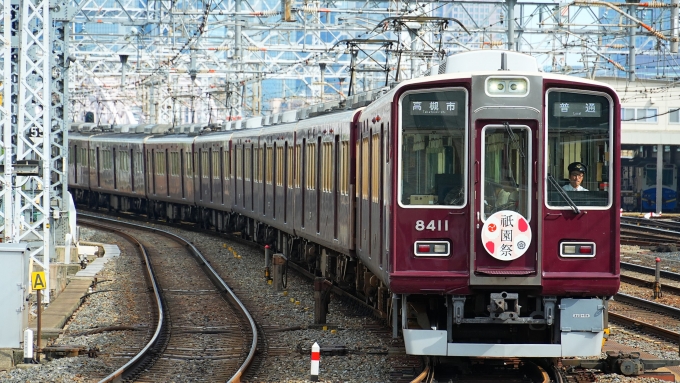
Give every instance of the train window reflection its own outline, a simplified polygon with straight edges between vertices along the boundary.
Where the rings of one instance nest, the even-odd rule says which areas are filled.
[[[400,203],[405,206],[409,205],[449,207],[463,207],[466,201],[466,188],[465,177],[467,165],[466,124],[467,93],[461,89],[447,89],[442,91],[414,92],[405,94],[400,100],[401,130],[400,143],[401,147],[400,160]]]
[[[611,203],[612,195],[610,186],[613,137],[613,118],[611,101],[606,95],[563,90],[548,91],[547,110],[546,114],[547,120],[547,173],[546,186],[548,206],[569,209],[572,204],[585,207],[608,207]],[[570,164],[573,170],[576,166],[584,172],[570,172]]]
[[[483,202],[483,219],[498,211],[507,210],[518,212],[528,220],[530,220],[529,204],[531,172],[531,147],[530,142],[531,130],[526,126],[504,124],[506,125],[490,125],[485,127],[483,131],[482,154],[483,161],[481,179],[485,181],[482,185]]]

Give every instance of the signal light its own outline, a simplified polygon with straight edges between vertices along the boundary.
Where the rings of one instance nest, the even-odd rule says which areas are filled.
[[[560,256],[570,258],[591,258],[595,257],[596,253],[596,246],[594,242],[573,242],[562,242],[560,245]]]
[[[579,251],[579,253],[584,254],[590,254],[592,251],[592,247],[590,246],[580,246]]]
[[[450,255],[450,243],[447,241],[418,241],[414,243],[414,250],[415,256],[421,257],[424,256],[438,256],[438,257]]]

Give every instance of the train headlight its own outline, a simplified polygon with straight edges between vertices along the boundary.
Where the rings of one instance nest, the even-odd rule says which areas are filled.
[[[522,97],[528,95],[529,86],[527,78],[513,77],[508,78],[490,77],[486,79],[486,91],[489,96],[494,97]]]
[[[414,252],[415,256],[419,257],[430,256],[446,256],[450,255],[450,245],[448,241],[416,241],[414,244]]]

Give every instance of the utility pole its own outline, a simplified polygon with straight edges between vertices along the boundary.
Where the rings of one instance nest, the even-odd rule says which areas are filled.
[[[2,4],[5,21],[2,32],[5,42],[0,49],[3,60],[2,79],[2,94],[3,102],[0,108],[0,123],[2,127],[3,152],[0,157],[3,173],[0,195],[3,208],[1,214],[4,221],[0,227],[3,243],[27,243],[31,260],[45,271],[47,285],[43,296],[46,303],[50,301],[50,262],[55,253],[55,246],[64,245],[70,232],[67,213],[70,206],[67,190],[66,148],[67,136],[64,119],[68,114],[68,71],[73,60],[68,55],[69,28],[68,24],[71,14],[67,3],[51,4],[49,0],[3,0]],[[67,261],[70,254],[64,254]]]

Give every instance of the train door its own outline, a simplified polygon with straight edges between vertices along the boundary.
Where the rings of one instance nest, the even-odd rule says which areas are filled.
[[[301,159],[299,162],[300,165],[304,164],[304,171],[299,172],[299,177],[298,177],[300,186],[299,188],[301,197],[301,201],[300,218],[301,228],[304,229],[306,220],[306,198],[307,182],[309,165],[307,161],[308,155],[307,144],[307,140],[303,139],[300,147],[300,151]]]
[[[382,268],[381,246],[382,223],[382,171],[384,164],[384,160],[382,140],[382,127],[375,126],[370,132],[370,141],[369,145],[370,155],[370,174],[369,178],[370,200],[369,206],[370,210],[369,215],[370,222],[369,229],[370,253],[372,257],[377,257],[376,261]]]
[[[219,190],[221,191],[225,190],[225,180],[227,172],[226,166],[225,153],[224,148],[220,146],[219,157],[219,161],[218,161],[221,167],[221,170],[219,176],[219,183],[220,187]],[[225,201],[225,193],[220,193],[221,195],[221,204],[224,205]]]
[[[277,187],[280,187],[282,183],[280,179],[282,175],[281,169],[279,167],[280,163],[282,163],[282,149],[280,145],[275,142],[273,150],[273,155],[271,168],[273,172],[271,177],[272,181],[271,193],[271,203],[272,219],[276,219],[277,217],[276,211],[277,207]]]
[[[165,149],[164,154],[163,163],[164,165],[163,174],[165,178],[166,195],[169,197],[170,195],[170,179],[171,175],[170,168],[171,170],[170,163],[170,153],[168,149]]]
[[[339,174],[341,169],[339,157],[339,152],[340,144],[339,135],[335,135],[333,145],[333,151],[332,155],[333,157],[331,166],[333,166],[332,191],[332,204],[333,212],[332,216],[333,218],[331,223],[333,226],[333,239],[336,240],[338,239],[338,219],[339,221],[338,213],[339,195],[340,191]]]
[[[316,224],[315,229],[317,233],[321,232],[320,222],[321,216],[321,199],[322,195],[321,190],[321,173],[322,155],[321,157],[322,149],[322,142],[321,137],[317,137],[317,142],[314,153],[315,160],[313,164],[316,168],[314,180],[315,185],[316,220]]]
[[[135,176],[136,162],[135,162],[133,149],[131,148],[129,151],[130,165],[129,163],[130,179],[130,191],[134,193],[135,191]]]
[[[100,163],[100,149],[98,146],[96,149],[96,162],[95,162],[97,167],[96,171],[97,179],[97,187],[101,187],[101,179],[100,175],[101,175]]]
[[[359,202],[359,248],[370,256],[370,248],[369,244],[370,236],[370,215],[369,192],[369,182],[371,178],[370,172],[370,163],[369,159],[370,153],[370,134],[365,134],[363,128],[366,124],[361,122],[360,141],[360,146],[358,152],[358,157],[359,165],[356,170],[360,176],[358,179],[358,193],[360,197]]]
[[[112,148],[112,161],[113,167],[112,165],[113,181],[113,190],[117,190],[117,178],[118,172],[120,169],[118,166],[116,148],[114,148],[116,147]]]
[[[179,156],[180,181],[181,187],[181,198],[184,199],[186,198],[185,183],[185,178],[181,176],[185,168],[185,154],[184,149],[180,149]]]
[[[289,148],[287,140],[284,144],[284,156],[285,170],[283,176],[283,207],[282,211],[283,215],[283,222],[287,224],[288,195],[289,190],[291,185],[290,181],[292,178],[292,146]]]
[[[471,261],[476,276],[483,277],[531,276],[537,274],[537,241],[531,239],[531,232],[536,233],[536,197],[536,170],[537,122],[489,121],[477,120],[475,127],[475,160],[474,164],[476,200],[474,204],[475,214],[475,249]]]
[[[214,152],[212,148],[208,147],[207,151],[204,152],[205,160],[205,180],[207,187],[207,194],[206,199],[209,203],[213,203],[213,181],[215,177],[215,170],[216,172],[214,161]]]
[[[78,154],[78,146],[74,144],[72,153],[70,155],[70,162],[71,160],[74,171],[73,169],[73,174],[74,184],[78,185],[78,174],[79,166],[78,159],[79,161]]]

